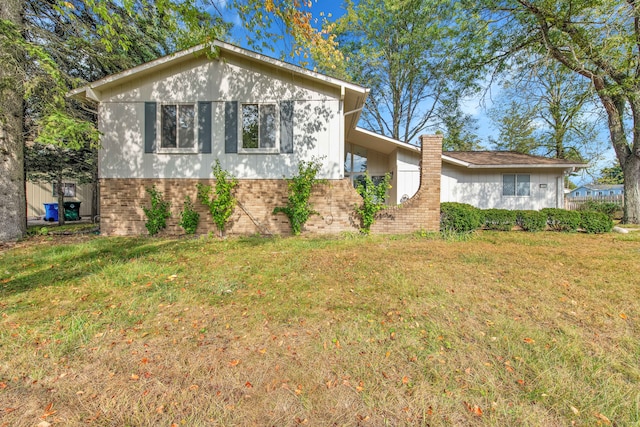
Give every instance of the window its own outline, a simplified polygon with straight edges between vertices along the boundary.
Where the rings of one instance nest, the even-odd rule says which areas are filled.
[[[160,141],[160,150],[170,152],[188,152],[196,150],[195,130],[196,118],[195,106],[192,104],[166,104],[161,106],[160,123],[160,130],[161,134]]]
[[[242,141],[242,149],[249,151],[272,152],[277,152],[278,148],[277,144],[278,138],[278,112],[275,104],[243,104],[241,113]]]
[[[578,191],[576,191],[574,195],[574,197],[576,197],[580,196],[580,192]]]
[[[350,144],[347,144],[345,155],[345,165],[344,163],[345,173],[348,175],[358,172],[365,172],[367,169],[367,150],[364,148]]]
[[[612,190],[610,190],[609,193],[609,195],[614,195],[614,191]]]
[[[503,174],[503,196],[530,196],[530,174]]]
[[[72,183],[63,183],[63,193],[64,197],[75,197],[76,195],[76,184]],[[58,193],[57,187],[57,183],[53,183],[52,193],[54,197],[57,197]]]

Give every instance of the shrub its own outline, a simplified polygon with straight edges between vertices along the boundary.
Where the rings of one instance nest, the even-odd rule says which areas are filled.
[[[151,200],[151,208],[143,207],[143,210],[148,219],[145,226],[151,236],[155,235],[162,229],[166,228],[166,221],[171,215],[170,210],[169,212],[170,203],[164,200],[162,193],[158,191],[155,186],[145,189],[150,196]]]
[[[219,160],[217,158],[215,164],[212,168],[214,177],[216,179],[215,190],[215,198],[212,194],[212,187],[197,183],[197,197],[200,202],[208,207],[221,236],[223,235],[226,223],[232,214],[236,204],[236,200],[233,195],[233,191],[238,183],[237,179],[228,172],[221,168]]]
[[[545,208],[540,211],[547,215],[547,223],[552,230],[557,231],[573,232],[577,230],[580,225],[581,220],[580,213],[576,211],[570,211],[558,208]]]
[[[304,225],[308,220],[311,215],[318,214],[313,208],[309,202],[313,185],[326,181],[315,179],[322,165],[318,160],[313,159],[310,161],[301,161],[298,166],[298,174],[287,180],[289,193],[286,207],[275,207],[272,214],[283,213],[289,218],[291,228],[294,235],[299,235]]]
[[[613,219],[616,212],[622,209],[618,204],[612,202],[608,202],[595,200],[587,200],[579,207],[578,211],[591,211],[604,213]]]
[[[547,216],[544,212],[531,210],[525,210],[521,211],[518,211],[516,215],[517,217],[517,223],[524,231],[531,232],[536,232],[541,231],[546,229],[547,223]]]
[[[482,223],[482,215],[480,210],[468,204],[453,202],[446,202],[441,203],[440,228],[441,232],[446,232],[465,233],[473,231],[480,227]]]
[[[374,222],[376,213],[385,208],[386,191],[391,187],[389,183],[390,179],[390,175],[386,174],[381,182],[375,184],[369,174],[365,173],[364,178],[364,182],[359,183],[356,189],[359,194],[363,197],[363,203],[360,207],[356,207],[356,213],[361,216],[362,224],[361,232],[369,235],[371,226]]]
[[[181,218],[179,224],[185,231],[186,234],[195,234],[199,221],[200,214],[195,211],[193,203],[190,197],[186,195],[185,200],[181,214]]]
[[[603,233],[611,231],[613,227],[613,222],[612,218],[605,213],[601,212],[589,211],[584,211],[580,212],[581,218],[580,227],[588,233]]]
[[[510,231],[516,224],[516,211],[501,209],[487,209],[482,211],[484,225],[487,229],[494,230]]]

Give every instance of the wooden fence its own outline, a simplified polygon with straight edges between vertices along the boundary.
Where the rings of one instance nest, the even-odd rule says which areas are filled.
[[[578,210],[582,204],[588,201],[615,203],[622,208],[624,201],[624,197],[623,193],[618,195],[599,195],[584,197],[565,197],[565,209],[570,210]]]

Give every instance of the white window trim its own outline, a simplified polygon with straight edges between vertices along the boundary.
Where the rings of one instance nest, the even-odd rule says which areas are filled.
[[[532,197],[531,184],[531,174],[523,173],[503,173],[502,176],[502,186],[501,191],[502,197],[511,198],[528,198]],[[518,187],[518,175],[529,175],[529,195],[517,195]],[[504,195],[504,175],[515,175],[515,195]]]
[[[265,101],[263,102],[240,102],[238,110],[238,154],[280,154],[280,106],[278,102],[274,101]],[[243,117],[242,119],[243,106],[248,105],[252,105],[254,104],[259,106],[262,105],[275,105],[275,120],[276,124],[275,137],[275,148],[245,148],[243,145],[244,141],[243,136]]]
[[[156,154],[196,154],[199,152],[198,129],[198,107],[197,102],[161,102],[157,103],[156,126],[157,132],[156,139],[157,147]],[[172,148],[166,147],[162,147],[162,106],[173,105],[177,106],[182,105],[194,106],[194,148],[180,147]]]

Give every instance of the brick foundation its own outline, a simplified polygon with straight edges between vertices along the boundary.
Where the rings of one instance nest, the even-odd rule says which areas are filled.
[[[171,204],[172,217],[168,221],[168,227],[161,234],[176,235],[185,234],[178,224],[185,196],[190,195],[201,218],[196,234],[218,233],[207,207],[196,201],[196,183],[214,186],[216,180],[180,179],[100,179],[100,191],[101,233],[108,235],[147,235],[145,225],[146,219],[142,207],[150,204],[145,188],[155,186]],[[438,136],[422,136],[422,164],[420,187],[415,196],[400,206],[387,209],[381,212],[372,228],[372,233],[406,233],[420,230],[435,231],[439,230],[441,154],[442,138]],[[288,218],[283,214],[273,215],[273,207],[285,206],[287,198],[287,182],[283,180],[240,180],[235,195],[239,202],[228,224],[226,233],[230,235],[273,234],[287,235],[291,233]],[[326,184],[315,186],[310,203],[321,214],[312,216],[305,226],[304,231],[312,233],[335,233],[358,230],[360,222],[354,211],[354,206],[361,203],[361,199],[348,179],[340,180],[331,180]]]
[[[150,199],[144,188],[155,186],[171,204],[171,216],[167,223],[167,229],[161,234],[178,235],[185,233],[178,225],[185,196],[189,195],[201,217],[196,234],[218,233],[207,207],[196,201],[196,183],[215,186],[215,180],[181,179],[100,179],[101,202],[101,233],[108,235],[139,235],[148,234],[145,225],[146,219],[142,207],[150,205]],[[271,234],[290,234],[290,227],[288,219],[284,214],[273,215],[274,206],[286,206],[287,194],[287,183],[283,180],[240,180],[235,195],[240,204],[236,207],[227,226],[226,233],[230,235]],[[349,230],[357,232],[358,226],[353,207],[362,200],[348,180],[332,180],[326,184],[316,186],[312,194],[311,204],[321,214],[312,216],[305,226],[305,231],[316,233],[336,233]]]

